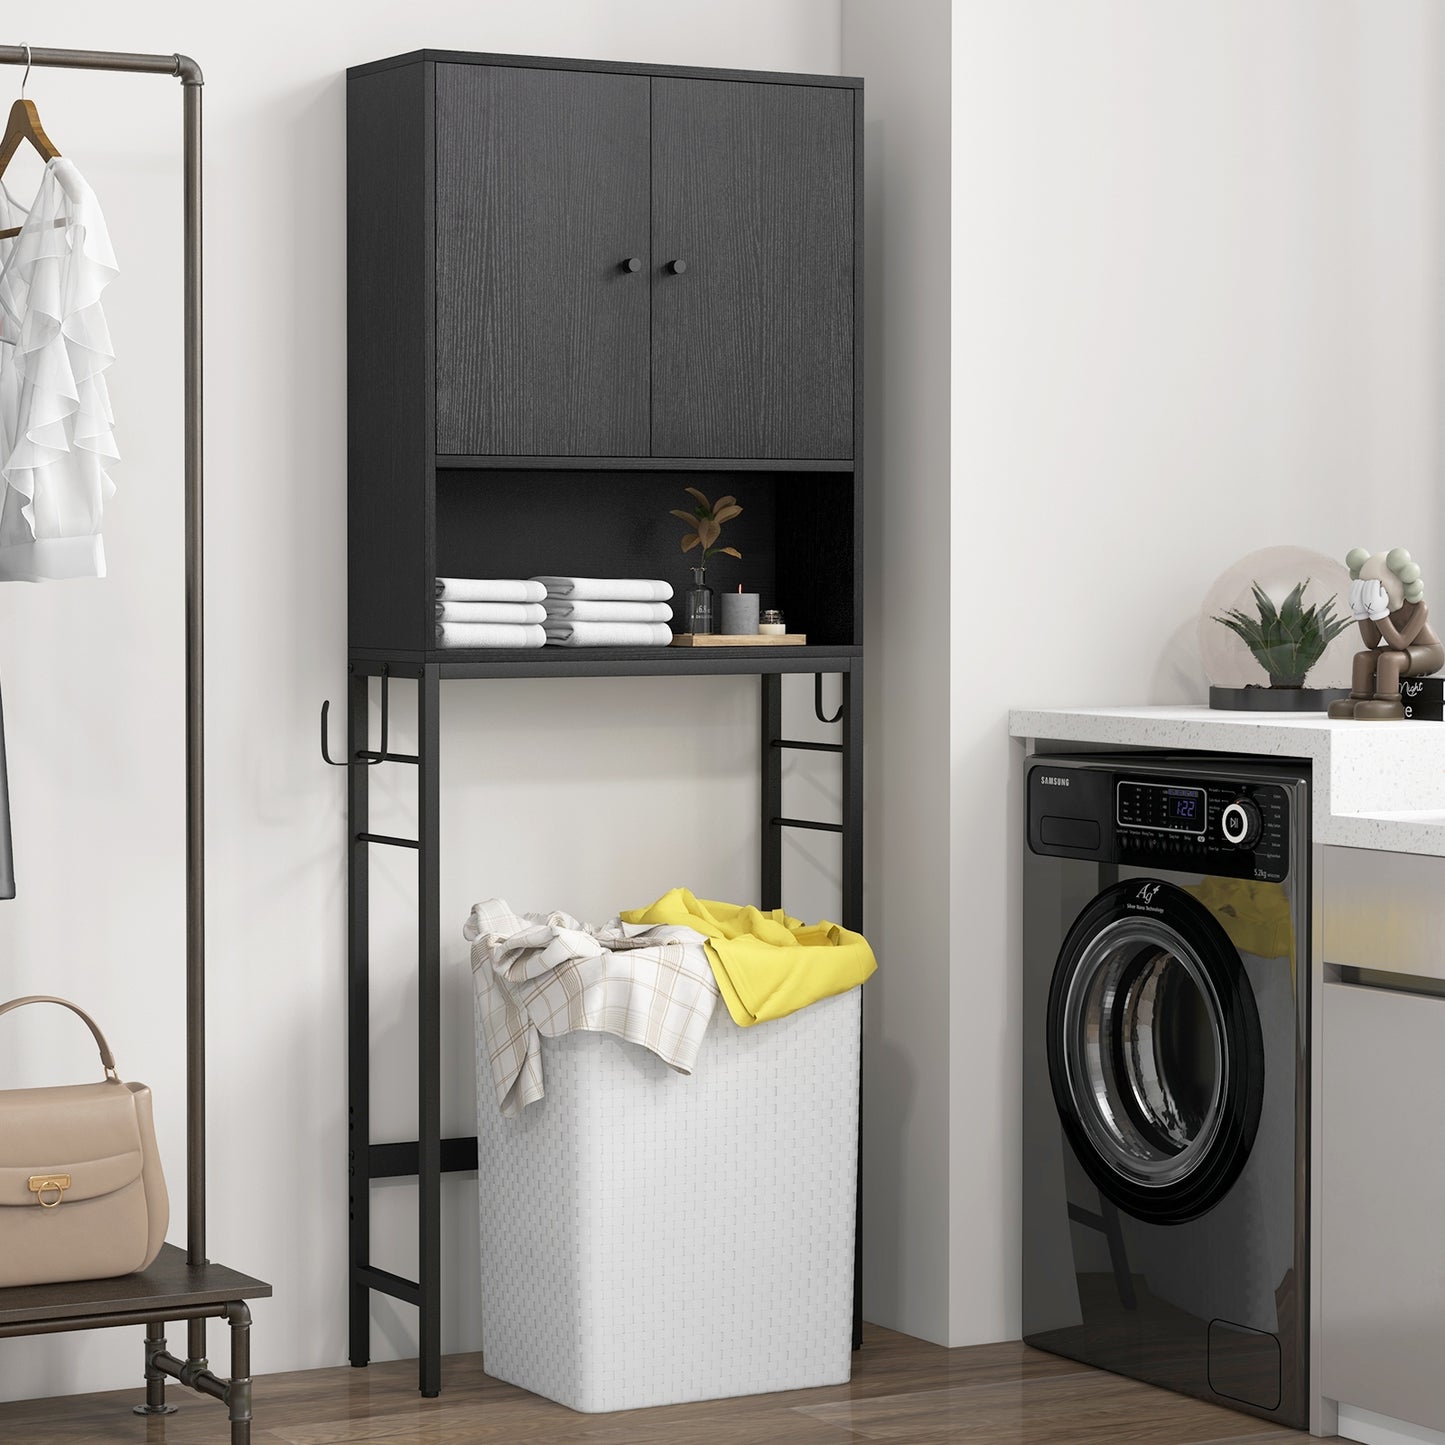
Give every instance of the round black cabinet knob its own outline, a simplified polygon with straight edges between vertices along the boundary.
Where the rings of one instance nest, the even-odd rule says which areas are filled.
[[[642,262],[640,258],[636,257],[628,257],[620,263],[622,270],[629,273],[638,273],[642,268]]]
[[[680,275],[686,272],[687,268],[687,264],[685,260],[677,259],[668,263],[667,269],[671,274]]]

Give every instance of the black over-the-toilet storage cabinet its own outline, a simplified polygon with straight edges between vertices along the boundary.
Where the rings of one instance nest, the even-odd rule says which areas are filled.
[[[759,901],[781,905],[781,829],[798,825],[843,834],[843,923],[861,927],[862,416],[860,355],[862,82],[854,78],[723,71],[424,50],[351,69],[347,97],[349,600],[351,1271],[352,1360],[369,1358],[369,1291],[378,1289],[420,1305],[422,1391],[440,1388],[440,1173],[475,1166],[475,1140],[441,1140],[439,1131],[437,777],[439,683],[449,678],[735,673],[761,676],[762,843]],[[525,577],[540,574],[666,577],[681,595],[692,575],[671,508],[690,506],[685,486],[737,497],[744,509],[724,535],[744,559],[714,558],[708,580],[721,591],[743,584],[809,638],[805,648],[442,650],[435,645],[434,577]],[[419,851],[420,1103],[417,1141],[372,1145],[369,1126],[367,856],[369,847],[401,845]],[[841,742],[805,745],[842,754],[844,807],[841,824],[783,817],[781,721],[782,674],[842,674]],[[413,1173],[420,1178],[420,1278],[406,1281],[370,1264],[370,1181]],[[418,767],[418,839],[389,839],[367,830],[367,765],[385,761]],[[372,747],[366,728],[371,678],[417,680],[420,741],[415,756]]]

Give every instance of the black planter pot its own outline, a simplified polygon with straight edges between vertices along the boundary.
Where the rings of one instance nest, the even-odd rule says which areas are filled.
[[[1291,713],[1325,712],[1331,703],[1349,696],[1348,688],[1318,688],[1250,685],[1242,688],[1211,686],[1209,692],[1209,707],[1218,710]]]

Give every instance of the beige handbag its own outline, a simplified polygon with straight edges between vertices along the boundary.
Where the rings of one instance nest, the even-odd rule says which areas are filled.
[[[55,1003],[72,1010],[88,1025],[98,1046],[106,1077],[102,1082],[70,1086],[0,1091],[0,1287],[105,1278],[132,1273],[149,1265],[161,1250],[169,1220],[168,1197],[158,1155],[150,1091],[146,1085],[120,1082],[109,1046],[93,1019],[75,1005],[57,997],[31,996],[0,1004],[0,1015],[30,1003]]]

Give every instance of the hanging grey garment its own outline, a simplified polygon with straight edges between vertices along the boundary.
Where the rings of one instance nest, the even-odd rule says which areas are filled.
[[[104,505],[115,490],[109,473],[118,456],[113,439],[113,416],[104,374],[115,358],[100,296],[118,273],[106,226],[94,193],[70,161],[60,156],[49,161],[34,204],[27,210],[0,184],[0,230],[20,226],[19,236],[0,242],[0,509],[0,580],[43,581],[106,575],[101,530]]]
[[[543,1095],[541,1039],[579,1030],[607,1032],[648,1048],[680,1073],[690,1074],[720,993],[699,932],[680,926],[626,924],[617,920],[593,929],[564,913],[515,915],[501,899],[475,904],[463,933],[470,942],[479,1023],[502,1115],[512,1117]]]

